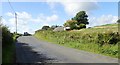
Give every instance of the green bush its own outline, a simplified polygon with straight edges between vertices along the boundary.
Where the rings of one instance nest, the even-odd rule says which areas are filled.
[[[5,47],[12,44],[14,42],[12,33],[9,33],[11,32],[7,29],[9,28],[5,26],[1,26],[2,28],[2,46]]]
[[[86,25],[84,24],[80,24],[78,28],[79,29],[86,28]]]
[[[98,36],[98,40],[97,41],[100,45],[101,46],[105,44],[117,44],[118,41],[119,43],[120,39],[120,35],[119,35],[117,31],[117,33],[113,32],[109,32],[107,33],[99,33]]]
[[[75,20],[67,20],[65,24],[64,22],[64,26],[66,27],[70,27],[71,30],[76,29],[77,29],[77,25],[76,27],[77,21]]]
[[[65,24],[64,22],[64,26],[66,27],[70,27],[71,30],[75,29],[79,29],[86,28],[86,24],[81,24],[83,23],[79,24],[78,23],[76,20],[67,20]]]
[[[0,25],[0,27],[2,30],[2,61],[3,65],[5,63],[13,63],[14,61],[13,62],[14,58],[15,50],[15,46],[13,36],[15,36],[11,33],[10,32],[8,29],[8,27],[3,25]]]
[[[51,27],[48,26],[44,26],[43,25],[42,30],[47,30]]]

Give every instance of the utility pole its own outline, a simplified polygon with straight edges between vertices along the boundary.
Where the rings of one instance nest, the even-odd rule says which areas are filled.
[[[2,18],[2,16],[0,16],[0,21]]]
[[[15,17],[16,29],[16,35],[17,33],[17,13],[15,13]]]
[[[16,29],[15,34],[17,34],[17,14],[11,4],[9,0],[8,1],[8,2],[12,10],[15,14],[15,25]]]

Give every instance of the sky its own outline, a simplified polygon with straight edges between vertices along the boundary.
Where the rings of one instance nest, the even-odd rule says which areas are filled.
[[[42,28],[42,26],[47,25],[51,26],[54,25],[58,25],[63,26],[63,24],[67,21],[65,20],[69,20],[76,15],[77,12],[82,11],[86,11],[87,15],[88,15],[88,19],[89,25],[87,25],[87,27],[91,27],[101,25],[107,24],[116,23],[116,22],[118,18],[118,3],[116,2],[96,2],[98,1],[92,2],[65,2],[61,1],[59,2],[11,2],[11,4],[13,8],[17,14],[18,29],[18,33],[21,33],[28,32],[32,34],[34,34],[35,31]],[[15,32],[15,23],[14,12],[10,6],[11,5],[7,2],[2,2],[2,23],[7,26],[8,26],[11,32]]]

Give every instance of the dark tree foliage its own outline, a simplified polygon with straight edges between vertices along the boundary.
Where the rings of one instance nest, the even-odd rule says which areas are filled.
[[[88,16],[85,11],[80,11],[80,13],[79,11],[73,19],[72,17],[72,20],[76,20],[78,22],[78,26],[80,24],[86,24],[84,25],[89,24],[87,17],[88,17]]]
[[[88,17],[88,16],[85,11],[81,11],[77,13],[75,17],[74,17],[70,20],[66,21],[64,24],[65,27],[69,27],[73,30],[74,29],[79,29],[86,28],[86,25],[89,24],[87,17]]]
[[[48,26],[44,26],[43,25],[42,30],[47,30],[51,27]]]
[[[0,28],[2,28],[2,46],[5,47],[11,45],[12,42],[13,44],[13,36],[11,32],[10,34],[10,30],[9,32],[8,27],[4,26],[1,25]]]
[[[67,20],[66,23],[62,24],[66,27],[70,27],[71,30],[76,29],[78,28],[76,24],[77,24],[77,21],[75,20]]]
[[[117,23],[120,23],[120,19],[119,20],[118,18]]]

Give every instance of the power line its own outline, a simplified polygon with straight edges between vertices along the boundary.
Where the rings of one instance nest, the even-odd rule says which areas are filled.
[[[17,33],[17,14],[11,4],[9,0],[8,1],[8,2],[11,8],[15,15],[15,22],[16,24],[15,23],[16,27],[16,35]]]
[[[13,12],[16,13],[9,0],[8,1],[8,2]]]

